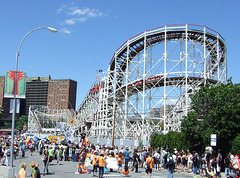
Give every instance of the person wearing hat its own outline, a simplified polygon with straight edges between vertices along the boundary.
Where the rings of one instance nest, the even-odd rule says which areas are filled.
[[[37,178],[37,172],[35,168],[35,162],[32,161],[30,164],[31,169],[32,167],[31,177],[33,178]]]

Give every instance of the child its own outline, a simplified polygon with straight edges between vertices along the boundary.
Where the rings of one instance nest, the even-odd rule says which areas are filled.
[[[127,165],[126,164],[122,172],[124,177],[129,177],[129,175],[128,175],[130,171],[131,170],[129,170]]]
[[[124,157],[121,151],[118,156],[117,154],[117,158],[116,156],[118,166],[117,173],[121,172],[122,170],[123,159]]]
[[[82,174],[87,173],[87,170],[86,172],[83,165],[80,161],[77,167],[77,171],[76,174]]]

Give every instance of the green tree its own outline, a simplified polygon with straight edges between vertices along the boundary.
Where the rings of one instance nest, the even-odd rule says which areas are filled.
[[[175,132],[171,131],[165,135],[154,133],[151,138],[150,142],[151,148],[155,149],[158,148],[162,147],[164,148],[169,147],[167,148],[171,151],[173,151],[175,147],[176,148],[179,150],[187,150],[189,147],[189,143],[187,139],[186,139],[184,134],[180,132]]]
[[[24,130],[23,129],[24,124],[26,127],[28,124],[28,117],[24,115],[22,116],[16,121],[15,126],[18,131]]]
[[[183,119],[181,127],[182,132],[186,135],[186,138],[190,140],[192,144],[200,145],[199,151],[203,151],[203,150],[210,142],[210,134],[217,134],[217,147],[214,148],[216,152],[219,148],[225,154],[229,152],[231,148],[234,139],[240,132],[239,126],[240,126],[240,84],[233,84],[230,79],[227,84],[220,84],[216,86],[206,86],[201,89],[192,97],[191,110],[185,118]]]
[[[235,138],[232,145],[231,153],[238,154],[239,156],[240,152],[240,134],[238,134]]]

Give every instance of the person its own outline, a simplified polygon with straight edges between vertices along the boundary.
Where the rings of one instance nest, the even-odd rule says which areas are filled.
[[[39,168],[39,164],[35,163],[35,168],[37,175],[37,177],[35,178],[41,178],[41,176]]]
[[[26,178],[27,177],[26,170],[26,163],[23,162],[23,164],[22,162],[20,166],[21,168],[19,172],[18,175],[19,178]]]
[[[193,160],[192,162],[193,156],[189,150],[187,150],[188,155],[187,153],[188,160],[187,158],[188,161],[187,162],[188,171],[192,172],[193,164]]]
[[[169,150],[168,149],[165,151],[164,152],[164,148],[162,152],[163,154],[163,158],[162,162],[163,162],[162,166],[165,170],[166,168],[166,167],[168,155]]]
[[[85,162],[86,157],[86,153],[85,150],[82,150],[82,152],[78,154],[81,156],[79,156],[80,162],[82,162],[83,165]]]
[[[216,161],[217,159],[217,162],[216,167],[217,165],[216,172],[216,177],[220,177],[221,171],[221,167],[222,155],[220,154],[220,150],[218,154]]]
[[[86,150],[86,154],[85,161],[84,165],[85,165],[86,172],[88,172],[88,168],[90,163],[90,158],[91,156],[88,150]]]
[[[42,155],[44,150],[44,146],[43,141],[42,139],[39,143],[39,147],[40,147],[39,151],[39,155]]]
[[[123,157],[124,159],[123,153],[121,152],[117,155],[116,160],[117,158],[117,164],[118,166],[117,171],[118,173],[122,171]]]
[[[154,157],[154,161],[156,168],[156,170],[159,170],[159,166],[160,162],[159,163],[160,158],[160,154],[156,151],[155,150]]]
[[[83,145],[83,141],[85,140],[86,134],[84,130],[80,135],[81,137],[81,141],[80,139],[81,144],[80,149]]]
[[[131,145],[129,149],[129,153],[130,163],[133,167],[133,159],[134,151],[132,145]],[[130,167],[130,166],[129,165],[129,167]]]
[[[140,158],[139,160],[138,150],[136,149],[134,150],[133,161],[133,166],[132,171],[133,171],[135,167],[135,172],[138,172],[138,168],[140,164]]]
[[[91,172],[93,172],[93,176],[98,176],[97,175],[97,165],[96,164],[98,159],[97,158],[97,153],[95,150],[92,163],[93,167],[93,171]],[[95,174],[96,171],[96,175]]]
[[[181,151],[179,154],[178,152],[177,160],[178,172],[180,173],[182,169],[182,157],[181,153],[182,155]]]
[[[197,151],[194,155],[193,160],[193,173],[196,174],[197,174],[198,164],[198,155]]]
[[[2,150],[2,146],[0,144],[0,165],[2,162],[2,157],[4,156],[4,152]]]
[[[49,173],[48,167],[50,159],[50,157],[48,153],[48,152],[47,148],[44,152],[43,161],[43,175],[45,175]]]
[[[181,162],[182,160],[181,165],[182,163],[182,172],[183,170],[185,174],[185,170],[187,165],[187,160],[188,156],[187,158],[186,153],[183,153],[182,158]]]
[[[129,170],[127,165],[125,165],[123,171],[122,172],[124,177],[128,177],[130,175],[128,175],[130,171],[131,170]]]
[[[130,155],[128,146],[126,146],[126,150],[124,154],[125,161],[125,165],[127,165],[127,167],[130,160],[130,159],[129,155]]]
[[[225,173],[225,177],[228,177],[226,176],[230,175],[230,168],[229,167],[231,162],[230,159],[230,155],[226,155],[228,156],[224,159]]]
[[[77,167],[77,172],[78,174],[82,174],[85,173],[85,170],[83,165],[82,162],[79,162],[78,166]]]
[[[32,161],[30,164],[31,170],[32,168],[31,177],[33,178],[37,178],[37,173],[35,167],[35,162]]]
[[[60,148],[58,146],[57,149],[57,166],[58,164],[61,165],[61,158],[62,152]]]
[[[9,148],[9,147],[8,145],[6,150],[5,148],[4,154],[6,163],[4,163],[8,166],[10,166],[10,160],[11,152]]]
[[[149,178],[151,178],[153,165],[154,160],[153,159],[151,154],[148,154],[148,156],[145,163],[146,167],[146,178],[148,177],[148,172],[149,174]]]
[[[236,154],[234,158],[233,164],[233,168],[235,171],[235,173],[239,173],[240,164],[238,163],[240,163],[239,156]]]
[[[49,166],[52,161],[54,157],[54,153],[52,152],[54,152],[52,147],[50,147],[49,151],[48,149],[48,154],[50,158],[49,159]]]
[[[106,162],[105,158],[104,160],[104,155],[102,154],[101,153],[99,159],[98,157],[99,169],[99,178],[103,178],[104,169]]]
[[[28,148],[29,146],[30,154],[32,156],[34,146],[33,146],[32,142],[30,142]]]
[[[166,166],[168,171],[167,176],[167,178],[173,178],[174,167],[174,163],[172,155],[170,155],[168,159],[167,157],[167,162]]]
[[[26,147],[24,143],[23,143],[21,147],[22,155],[23,159],[25,157],[25,153]]]

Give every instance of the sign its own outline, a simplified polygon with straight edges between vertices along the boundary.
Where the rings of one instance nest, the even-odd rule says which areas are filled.
[[[6,70],[5,82],[4,93],[4,97],[7,98],[13,98],[14,96],[14,88],[16,84],[16,98],[18,98],[25,99],[26,91],[26,72],[18,71],[17,74],[17,81],[15,85],[15,71],[12,71],[8,70],[7,72]]]
[[[16,109],[15,113],[19,113],[20,105],[20,99],[16,99]],[[10,111],[9,109],[10,113],[13,113],[13,105],[14,99],[10,99]]]
[[[216,146],[217,144],[217,135],[215,134],[211,134],[211,146]]]

